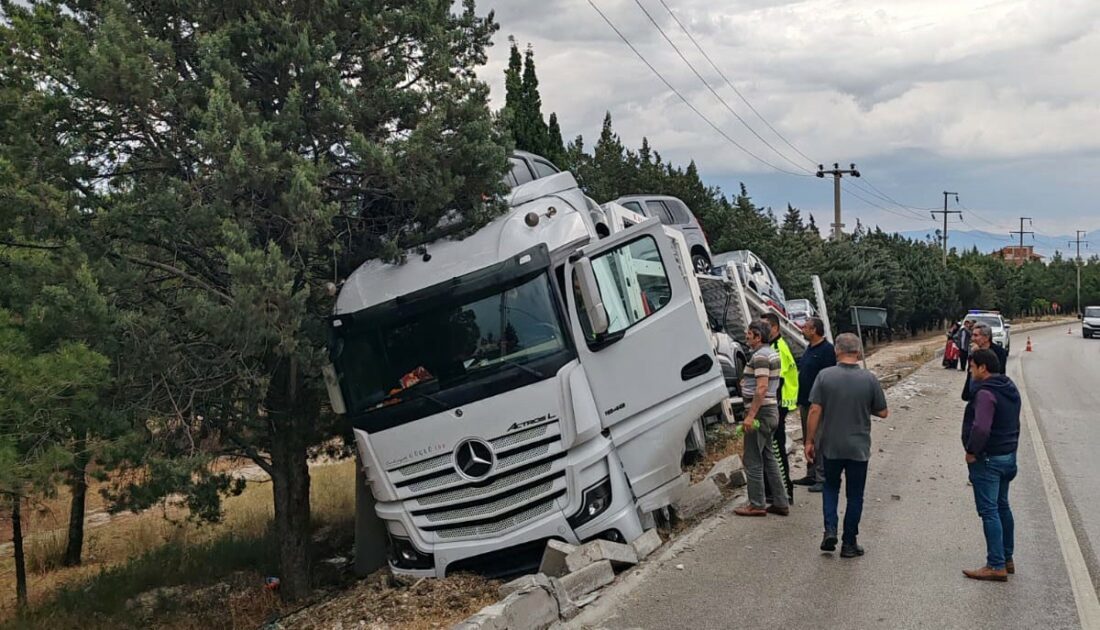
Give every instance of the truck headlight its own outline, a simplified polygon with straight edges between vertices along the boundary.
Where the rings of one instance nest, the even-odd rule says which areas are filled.
[[[434,554],[421,552],[414,547],[409,539],[389,535],[390,553],[391,562],[398,568],[405,569],[433,569],[435,565]]]
[[[608,509],[612,501],[612,490],[610,476],[583,491],[582,506],[578,512],[568,519],[569,525],[575,529],[594,519]]]

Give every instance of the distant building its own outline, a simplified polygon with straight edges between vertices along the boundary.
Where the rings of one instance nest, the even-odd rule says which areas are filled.
[[[1022,265],[1026,262],[1041,262],[1044,256],[1034,253],[1034,246],[1006,246],[992,255],[1002,258],[1008,262],[1013,263],[1018,266]]]

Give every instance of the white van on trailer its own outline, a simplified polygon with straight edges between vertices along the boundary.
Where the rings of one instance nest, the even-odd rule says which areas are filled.
[[[614,231],[600,241],[593,203],[582,194],[571,174],[560,173],[516,187],[511,195],[511,210],[463,241],[438,241],[400,265],[373,261],[360,266],[343,285],[331,323],[330,388],[334,408],[349,416],[370,487],[390,538],[390,565],[396,573],[438,577],[457,570],[522,570],[536,562],[548,538],[575,543],[601,537],[628,542],[641,535],[651,513],[667,505],[686,482],[681,470],[682,455],[702,416],[724,403],[727,390],[682,237],[652,219]]]

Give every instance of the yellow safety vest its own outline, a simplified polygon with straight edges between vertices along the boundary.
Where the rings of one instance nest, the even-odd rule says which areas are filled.
[[[780,336],[772,345],[779,353],[781,361],[781,368],[782,390],[780,394],[780,407],[791,410],[796,410],[799,391],[798,369],[792,353],[786,341]]]

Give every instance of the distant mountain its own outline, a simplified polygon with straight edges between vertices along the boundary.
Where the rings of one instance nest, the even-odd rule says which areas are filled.
[[[1007,234],[1001,234],[978,230],[957,231],[949,229],[949,247],[961,250],[968,250],[976,247],[981,252],[990,253],[1007,246],[1019,243],[1019,236],[1011,237]],[[1067,243],[1075,239],[1075,235],[1051,235],[1037,234],[1034,238],[1030,235],[1025,236],[1024,245],[1034,246],[1035,252],[1049,259],[1059,250],[1063,256],[1075,256],[1075,248]],[[1083,244],[1081,252],[1084,258],[1100,252],[1100,229],[1087,234],[1084,238],[1092,243],[1087,250]],[[936,230],[900,231],[901,236],[918,240],[937,240]]]

